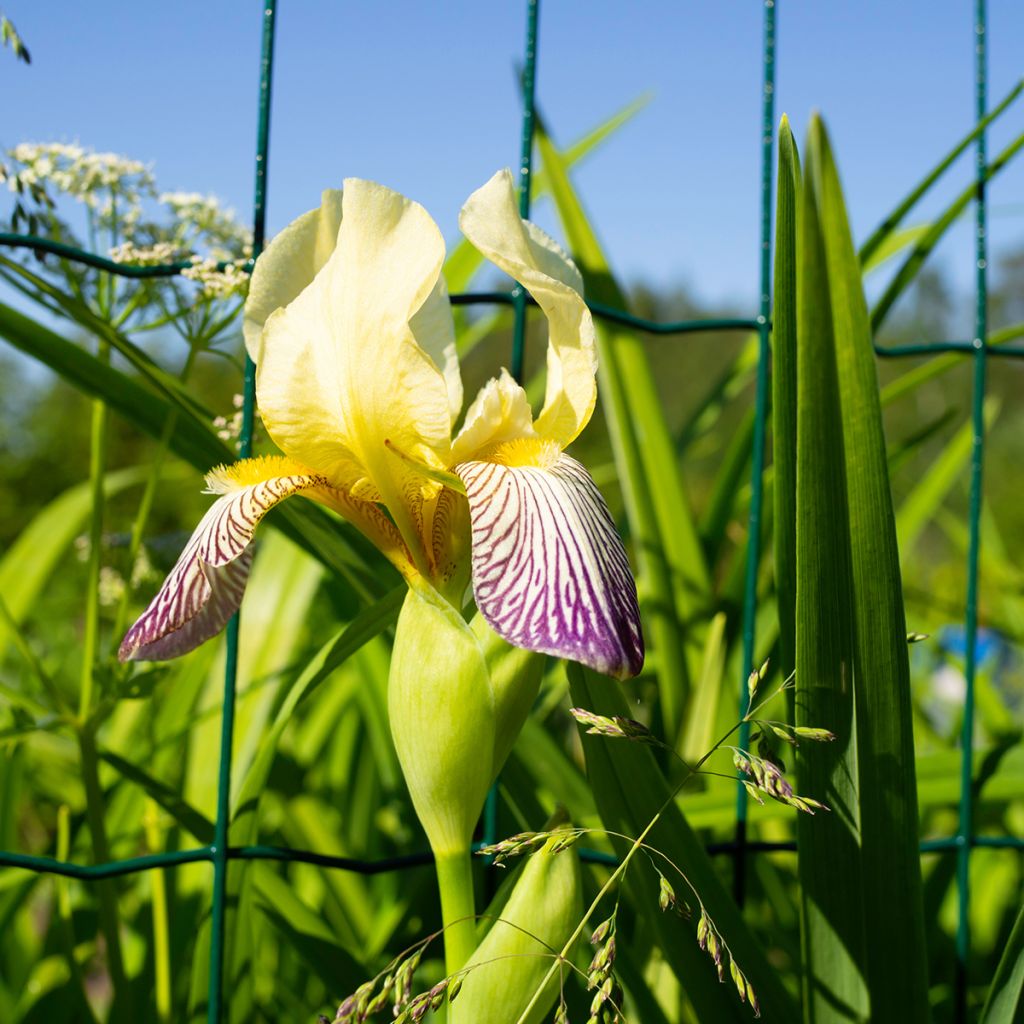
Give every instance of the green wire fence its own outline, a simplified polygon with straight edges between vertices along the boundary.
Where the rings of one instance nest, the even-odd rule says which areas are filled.
[[[971,943],[969,916],[969,866],[972,847],[1024,848],[1024,839],[1008,836],[974,835],[973,738],[978,637],[978,572],[985,441],[984,403],[988,356],[1024,358],[1024,347],[988,345],[987,304],[986,180],[995,168],[987,162],[985,126],[992,116],[987,111],[987,41],[986,0],[974,0],[976,142],[975,229],[976,298],[974,336],[970,339],[875,348],[879,357],[892,358],[958,352],[973,362],[972,429],[965,629],[965,700],[961,740],[961,791],[956,835],[921,842],[921,853],[956,851],[958,899],[956,1005],[957,1021],[966,1019],[967,962]],[[213,865],[208,1022],[221,1022],[224,955],[227,869],[232,860],[268,860],[303,863],[368,875],[401,870],[432,862],[429,853],[366,861],[268,845],[229,846],[231,764],[238,656],[238,615],[228,625],[214,842],[205,846],[88,865],[0,850],[0,865],[94,882],[150,870],[206,861]],[[597,303],[588,303],[597,318],[649,334],[663,335],[744,330],[757,332],[758,348],[748,541],[743,607],[743,673],[740,682],[740,707],[747,708],[746,678],[754,660],[757,578],[764,493],[763,479],[770,372],[771,288],[776,13],[779,0],[763,0],[759,306],[756,317],[655,322]],[[264,244],[276,0],[261,3],[262,30],[253,219],[253,265]],[[519,189],[521,215],[529,216],[538,46],[539,0],[526,0],[527,19],[522,78],[523,103]],[[191,264],[128,266],[58,242],[29,235],[0,232],[0,245],[41,251],[126,278],[140,279],[174,276]],[[752,840],[747,837],[748,801],[746,788],[737,782],[735,838],[708,846],[709,853],[732,855],[734,866],[734,893],[743,903],[748,853],[795,851],[795,843]],[[516,379],[522,378],[529,297],[517,284],[511,292],[480,292],[451,295],[453,305],[509,305],[515,311],[511,369]],[[240,458],[251,454],[255,397],[254,364],[245,360]],[[496,841],[497,799],[493,791],[484,812],[483,842]],[[587,860],[613,863],[614,858],[596,851],[582,851]],[[749,724],[742,725],[739,746],[747,746]]]

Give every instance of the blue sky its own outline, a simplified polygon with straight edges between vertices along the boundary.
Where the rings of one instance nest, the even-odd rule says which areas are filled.
[[[687,284],[709,302],[751,305],[757,292],[761,5],[753,0],[612,3],[542,0],[537,96],[558,141],[568,142],[638,95],[652,92],[649,107],[577,172],[576,179],[616,269],[626,281]],[[516,164],[519,142],[518,97],[512,69],[522,50],[526,11],[520,0],[350,3],[280,1],[270,168],[269,225],[272,232],[318,201],[319,191],[349,175],[375,178],[423,202],[452,239],[460,202],[499,167]],[[251,206],[261,4],[245,2],[9,2],[3,5],[33,51],[32,67],[0,59],[0,145],[59,139],[152,161],[162,188],[214,192],[243,212]],[[821,109],[830,127],[857,232],[861,237],[970,124],[973,116],[973,0],[844,3],[779,0],[777,113],[787,111],[800,138],[812,108]],[[1017,0],[992,0],[990,7],[991,102],[996,103],[1023,73],[1024,6]],[[1024,242],[1024,158],[991,189],[993,255]],[[965,223],[938,256],[963,289],[972,274],[971,231]],[[1024,128],[1023,99],[992,132],[991,153]],[[972,168],[967,158],[957,166],[943,197],[962,187]],[[541,207],[536,218],[549,229],[555,225],[550,211]],[[918,214],[923,219],[938,207],[938,198]]]

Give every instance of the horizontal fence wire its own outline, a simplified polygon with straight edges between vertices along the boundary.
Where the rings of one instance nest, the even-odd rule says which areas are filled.
[[[961,794],[956,835],[921,840],[921,854],[956,853],[958,898],[956,1008],[958,1022],[966,1018],[967,961],[970,951],[969,910],[969,855],[972,848],[1024,850],[1024,838],[974,834],[973,747],[974,678],[976,673],[978,578],[985,428],[983,413],[987,358],[1024,358],[1024,347],[988,344],[987,307],[986,181],[990,171],[986,153],[985,127],[1006,104],[987,114],[986,1],[974,0],[976,138],[975,225],[976,305],[974,338],[874,347],[879,358],[906,358],[958,352],[973,363],[972,421],[974,432],[970,486],[968,573],[965,622],[967,688],[961,740]],[[207,861],[214,865],[208,1022],[220,1021],[223,971],[227,868],[230,862],[260,860],[306,864],[369,875],[431,865],[434,857],[428,852],[368,860],[271,845],[228,845],[230,770],[237,642],[237,616],[229,628],[215,840],[209,845],[87,865],[41,856],[0,851],[0,866],[91,882]],[[777,0],[764,0],[761,162],[759,314],[753,318],[709,318],[658,322],[598,303],[587,303],[596,318],[657,337],[729,331],[755,332],[758,340],[754,451],[744,606],[744,671],[741,707],[746,698],[746,673],[752,668],[761,510],[769,370],[772,180],[774,141],[775,45]],[[250,272],[263,245],[276,0],[265,0],[260,6],[263,23],[258,116],[253,258],[234,264]],[[125,278],[143,280],[176,276],[193,265],[189,261],[144,266],[118,262],[73,246],[28,234],[0,232],[0,246],[49,255]],[[521,213],[529,214],[539,0],[527,0],[527,37],[523,77],[522,157],[519,170]],[[745,857],[750,853],[794,853],[797,844],[750,839],[746,831],[746,793],[739,786],[735,838],[706,845],[709,854],[733,857],[736,895],[742,900]],[[513,290],[458,293],[449,296],[453,306],[497,305],[510,307],[514,314],[513,364],[520,373],[524,356],[526,309],[536,302],[517,284]],[[254,371],[247,359],[243,401],[242,458],[251,450],[254,403]],[[582,860],[614,866],[619,859],[602,851],[581,849]],[[495,809],[488,814],[492,832]]]
[[[605,304],[589,301],[585,304],[597,319],[656,336],[745,331],[759,333],[765,324],[770,335],[771,320],[762,322],[761,318],[727,317],[661,321],[644,318]],[[189,262],[153,265],[139,265],[116,262],[75,247],[26,234],[0,232],[0,247],[37,250],[129,279],[165,278],[177,276],[194,265]],[[875,354],[883,358],[921,357],[952,352],[972,355],[979,347],[977,339],[925,342],[906,345],[874,345]],[[491,290],[455,293],[448,295],[452,306],[465,307],[491,305],[515,307],[518,301],[516,291]],[[987,356],[1000,358],[1024,358],[1024,346],[999,345],[987,347]],[[250,273],[255,260],[251,259],[236,263],[217,263],[219,270],[231,265]],[[526,294],[524,305],[537,307],[536,300]]]

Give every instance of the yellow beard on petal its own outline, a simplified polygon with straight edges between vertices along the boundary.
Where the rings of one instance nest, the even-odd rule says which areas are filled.
[[[476,456],[476,460],[512,467],[530,466],[543,469],[552,468],[561,453],[561,448],[557,442],[548,439],[533,437],[528,437],[499,442],[484,449]]]
[[[326,478],[298,462],[285,456],[272,455],[244,459],[231,464],[217,466],[209,471],[205,478],[206,484],[205,493],[220,494],[230,493],[275,477],[307,477],[327,484]]]

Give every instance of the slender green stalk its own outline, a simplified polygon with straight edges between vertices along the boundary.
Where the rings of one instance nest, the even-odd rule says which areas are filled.
[[[86,589],[86,603],[80,680],[79,717],[83,723],[88,720],[93,701],[94,675],[99,628],[99,586],[103,520],[105,501],[103,483],[106,464],[108,417],[105,402],[95,398],[92,403],[90,446],[90,477],[92,508],[89,529],[89,554]],[[101,339],[96,357],[101,364],[110,365],[110,344]]]
[[[90,451],[90,478],[92,505],[89,534],[90,540],[78,716],[78,736],[82,776],[86,797],[86,811],[95,862],[101,863],[111,859],[104,818],[105,809],[98,771],[98,758],[90,719],[93,703],[99,628],[99,587],[103,518],[105,502],[103,485],[106,463],[108,432],[108,416],[105,402],[96,398],[92,404]],[[108,965],[115,992],[121,994],[126,992],[126,980],[120,943],[116,889],[110,880],[98,883],[97,890],[101,926],[106,940]],[[101,339],[98,348],[98,359],[104,366],[110,363],[110,345]]]
[[[91,838],[94,862],[104,863],[112,859],[104,820],[105,809],[98,769],[98,756],[94,737],[90,726],[80,727],[78,735],[82,777],[86,798],[86,816]],[[111,879],[96,882],[100,922],[107,947],[107,964],[116,995],[127,995],[127,982],[121,950],[116,886]]]
[[[70,894],[70,881],[66,878],[58,876],[54,879],[56,911],[60,924],[61,941],[71,976],[75,982],[81,1010],[89,1024],[95,1024],[96,1017],[86,995],[85,980],[75,954],[75,943],[74,928]],[[70,812],[67,805],[62,805],[58,808],[56,856],[59,861],[68,860],[70,849]]]
[[[997,106],[977,123],[939,162],[920,183],[913,188],[882,222],[860,248],[858,255],[861,263],[865,264],[899,225],[907,214],[966,149],[985,129],[1019,97],[1024,87],[1024,80],[1017,83]]]
[[[171,978],[170,945],[167,892],[163,871],[158,869],[150,872],[153,939],[154,980],[156,1019],[160,1024],[168,1024],[171,1020]],[[147,845],[152,853],[160,853],[162,845],[158,821],[158,806],[152,798],[147,798],[144,820]]]
[[[435,865],[441,899],[445,941],[445,958],[446,972],[450,975],[462,968],[469,960],[476,948],[476,929],[472,866],[472,854],[468,848],[457,852],[438,855]]]
[[[132,528],[126,559],[128,581],[119,604],[112,633],[112,642],[116,646],[124,632],[132,587],[131,578],[141,545],[143,533],[147,524],[161,479],[163,466],[170,449],[170,441],[178,421],[178,411],[172,408],[164,423],[156,450],[152,458],[149,473]],[[200,347],[199,341],[192,341],[180,375],[181,384],[186,384]]]

